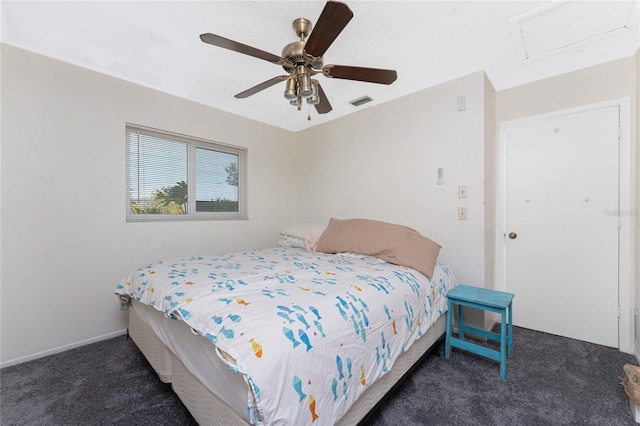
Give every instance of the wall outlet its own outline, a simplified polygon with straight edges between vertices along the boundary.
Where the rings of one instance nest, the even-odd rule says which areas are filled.
[[[459,207],[458,210],[458,220],[467,220],[467,208],[465,207]]]
[[[458,199],[467,198],[467,186],[465,185],[459,185],[458,188]]]

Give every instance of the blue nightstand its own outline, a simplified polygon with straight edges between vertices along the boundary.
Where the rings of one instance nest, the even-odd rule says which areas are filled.
[[[500,376],[503,381],[506,377],[506,368],[507,348],[509,358],[513,357],[512,302],[514,294],[500,291],[463,285],[459,285],[447,293],[448,305],[446,335],[445,358],[449,359],[452,346],[457,347],[500,362]],[[464,325],[463,320],[463,309],[466,306],[501,314],[501,330],[500,334]],[[469,332],[475,335],[500,342],[500,352],[464,340],[464,332]],[[458,316],[458,338],[452,337],[452,317],[454,304],[459,305]],[[506,322],[508,317],[508,332]]]

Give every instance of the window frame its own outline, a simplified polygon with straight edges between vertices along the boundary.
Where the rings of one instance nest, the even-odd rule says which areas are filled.
[[[125,175],[125,196],[126,222],[162,222],[216,220],[248,220],[247,195],[247,175],[248,151],[247,147],[241,147],[177,133],[125,122]],[[141,132],[169,140],[187,144],[187,214],[131,214],[131,191],[132,183],[130,169],[131,165],[129,136],[130,132]],[[238,156],[238,212],[196,212],[196,206],[196,149],[205,149]]]

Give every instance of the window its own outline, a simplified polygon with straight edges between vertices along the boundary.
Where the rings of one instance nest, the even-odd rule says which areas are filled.
[[[127,221],[222,219],[247,219],[246,198],[246,149],[211,142],[189,137],[131,125],[126,125],[127,167]]]

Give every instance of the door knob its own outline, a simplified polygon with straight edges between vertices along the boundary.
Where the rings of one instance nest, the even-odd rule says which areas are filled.
[[[515,239],[517,238],[517,234],[514,232],[510,232],[508,235],[510,239]]]

